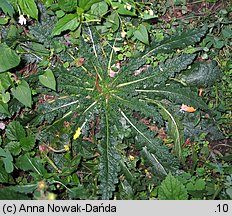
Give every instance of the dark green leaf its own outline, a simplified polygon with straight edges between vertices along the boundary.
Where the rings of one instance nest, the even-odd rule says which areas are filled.
[[[10,190],[17,192],[26,194],[31,193],[32,193],[38,188],[38,184],[34,183],[35,184],[20,185],[10,187]]]
[[[20,57],[16,54],[17,53],[5,44],[3,43],[4,44],[0,44],[0,51],[1,49],[0,56],[0,72],[4,72],[8,70],[17,66],[20,62]]]
[[[134,36],[140,41],[147,45],[149,45],[149,41],[147,29],[143,24],[141,24],[138,29],[134,32]]]
[[[182,160],[183,155],[182,154],[182,146],[184,143],[183,125],[181,123],[175,115],[170,111],[169,111],[167,107],[163,104],[158,101],[154,101],[154,103],[158,105],[158,106],[161,110],[161,113],[164,119],[168,121],[168,132],[170,136],[174,139],[175,151],[176,154],[179,159]]]
[[[180,76],[188,85],[200,87],[204,87],[211,86],[215,81],[219,79],[219,78],[222,74],[222,72],[216,64],[216,62],[212,61],[214,62],[206,63],[208,62],[202,63],[204,62],[195,64],[188,70],[184,74]]]
[[[110,199],[112,196],[115,189],[115,185],[118,181],[117,174],[118,176],[119,166],[119,161],[120,157],[115,147],[117,141],[118,140],[113,137],[115,136],[110,135],[113,131],[110,129],[108,111],[106,111],[106,115],[104,119],[105,120],[104,124],[106,125],[104,129],[105,135],[104,133],[104,138],[99,146],[99,150],[101,155],[99,167],[99,171],[100,179],[101,182],[99,187],[102,195],[102,199]]]
[[[8,139],[18,141],[25,137],[25,131],[22,125],[17,121],[13,121],[7,126],[6,133]]]
[[[112,6],[115,8],[117,8],[117,12],[122,15],[132,16],[136,16],[136,12],[134,8],[131,8],[131,10],[129,10],[123,6],[125,6],[125,4],[117,2],[112,2]]]
[[[158,199],[163,200],[184,200],[188,199],[188,196],[187,191],[183,184],[176,178],[170,174],[169,174],[161,184],[158,191]]]
[[[22,80],[20,84],[15,88],[12,88],[11,90],[14,97],[19,101],[26,106],[31,108],[32,102],[31,90],[28,84],[25,80]]]
[[[45,86],[49,88],[50,88],[55,91],[56,89],[56,82],[53,72],[49,69],[47,69],[44,74],[39,76],[39,81]]]
[[[7,183],[8,181],[8,174],[5,170],[2,165],[3,165],[1,161],[0,162],[0,183]]]
[[[20,141],[20,145],[21,145],[23,150],[25,151],[29,151],[34,147],[36,139],[35,141],[35,137],[34,137],[31,135],[29,135],[29,136],[21,138]]]
[[[42,163],[41,158],[37,157],[33,158],[32,159],[28,153],[27,154],[21,155],[17,160],[17,166],[21,169],[25,171],[32,171],[38,175],[40,176],[44,176],[47,172]]]
[[[55,36],[60,34],[64,31],[68,30],[72,30],[72,31],[76,29],[78,27],[80,23],[78,18],[76,14],[68,14],[66,15],[59,20],[56,24],[52,32],[52,36]]]
[[[77,6],[77,1],[75,0],[67,0],[69,1],[65,0],[59,0],[58,3],[58,4],[61,10],[62,9],[63,11],[70,12],[75,11]]]
[[[149,51],[145,54],[148,55],[158,53],[168,53],[173,50],[187,47],[189,45],[195,44],[195,43],[200,41],[202,37],[206,34],[207,30],[205,27],[201,29],[195,29],[189,30],[185,32],[180,32],[182,33],[172,36],[171,38],[165,39],[159,43],[152,43],[148,50]]]
[[[104,2],[99,2],[92,5],[91,8],[91,13],[97,16],[102,16],[107,13],[108,9],[108,4],[103,1]]]
[[[25,195],[18,193],[17,193],[13,191],[8,188],[0,188],[0,200],[28,200],[29,198]]]
[[[167,175],[167,173],[165,169],[161,163],[157,160],[157,156],[156,156],[148,151],[147,147],[145,147],[147,146],[143,147],[141,153],[144,159],[145,158],[148,162],[148,163],[152,168],[152,169],[156,171],[157,175],[161,176],[163,177]]]
[[[116,12],[112,12],[108,18],[107,17],[107,22],[103,24],[108,28],[112,28],[112,29],[114,32],[119,28],[120,24],[119,17],[117,13]]]
[[[79,0],[79,7],[83,9],[85,11],[89,10],[93,4],[99,2],[103,0]]]
[[[2,103],[4,102],[0,101],[0,113],[7,114],[5,115],[10,115],[8,108],[8,104],[6,103]]]
[[[12,141],[8,143],[5,148],[9,150],[10,151],[12,155],[16,156],[20,154],[21,150],[20,145],[20,143],[16,141]]]
[[[1,0],[0,3],[0,7],[6,15],[7,14],[9,14],[12,18],[13,16],[13,15],[15,12],[13,7],[8,0]]]
[[[207,105],[202,99],[202,98],[197,95],[196,93],[192,92],[189,88],[185,88],[178,86],[173,85],[171,86],[165,86],[159,87],[153,90],[141,90],[141,92],[148,93],[147,95],[150,95],[150,97],[154,97],[155,96],[162,95],[169,99],[177,104],[185,104],[194,107],[195,109],[198,108],[207,111],[209,111],[209,109]],[[154,93],[153,94],[153,95],[150,94]]]

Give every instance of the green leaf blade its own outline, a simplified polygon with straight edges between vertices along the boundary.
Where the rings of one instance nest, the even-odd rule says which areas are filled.
[[[18,0],[18,2],[22,11],[25,15],[28,15],[37,20],[38,20],[38,11],[37,6],[34,0]]]
[[[3,11],[4,13],[9,14],[12,18],[13,16],[13,15],[15,12],[13,7],[9,2],[8,0],[1,0],[0,3],[0,7]]]
[[[140,28],[134,32],[134,36],[140,41],[147,45],[149,45],[149,40],[147,28],[143,25],[142,24],[138,27]]]
[[[15,88],[12,88],[11,90],[13,95],[16,99],[27,107],[31,108],[32,102],[31,90],[28,84],[25,80],[22,80],[20,84]]]
[[[12,122],[7,126],[6,133],[7,138],[13,141],[18,141],[25,137],[25,131],[22,125],[17,121],[14,121]]]
[[[172,37],[164,40],[157,44],[153,43],[149,48],[147,54],[146,52],[145,56],[156,53],[168,53],[172,51],[173,50],[183,48],[196,43],[200,41],[202,37],[204,37],[207,31],[207,29],[208,28],[204,27],[201,29],[197,29],[189,30],[185,32],[180,33],[182,34],[175,35]]]
[[[119,169],[119,160],[120,158],[115,147],[117,140],[115,139],[111,136],[110,135],[112,131],[109,127],[109,120],[108,111],[106,111],[106,115],[104,120],[106,126],[102,129],[105,133],[103,141],[99,146],[99,150],[101,155],[99,167],[99,171],[100,179],[101,182],[99,188],[101,192],[102,196],[102,199],[108,199],[112,198],[113,192],[114,190],[115,192],[115,184],[119,182],[117,177]]]
[[[56,24],[52,32],[52,36],[60,35],[63,31],[70,30],[74,30],[78,27],[80,23],[76,14],[68,14],[66,15],[59,20]]]
[[[182,183],[176,178],[170,174],[169,174],[161,184],[158,191],[158,199],[163,200],[187,200],[188,198],[187,190],[186,189]]]
[[[77,1],[75,0],[67,0],[69,1],[65,0],[59,0],[58,3],[59,6],[61,10],[68,12],[72,12],[72,11],[76,10],[77,5]]]
[[[91,7],[91,13],[97,16],[102,16],[107,13],[108,9],[108,6],[106,2],[100,2],[93,4]]]
[[[85,11],[89,10],[94,3],[97,3],[101,1],[102,0],[79,0],[79,7],[83,9]]]
[[[221,77],[223,73],[222,72],[216,64],[217,63],[213,61],[209,63],[207,62],[203,62],[194,64],[191,68],[181,75],[180,78],[184,80],[188,85],[192,86],[196,86],[200,88],[205,87],[211,86],[217,80]]]
[[[46,87],[47,87],[55,91],[56,89],[56,82],[53,72],[49,69],[47,69],[44,74],[39,76],[39,80],[41,83],[42,84]]]
[[[35,145],[35,137],[34,137],[30,135],[29,136],[21,138],[20,140],[20,144],[23,150],[26,151],[30,151]]]
[[[5,44],[3,43],[4,44],[0,44],[0,51],[1,49],[0,56],[0,72],[4,72],[8,70],[17,66],[20,62],[20,58],[14,50],[13,50]]]

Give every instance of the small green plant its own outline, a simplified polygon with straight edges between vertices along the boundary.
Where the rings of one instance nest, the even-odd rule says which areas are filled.
[[[147,56],[171,52],[175,49],[198,42],[206,34],[207,29],[194,30],[177,35],[171,38],[166,38],[158,43],[154,43],[143,53],[136,57],[127,60],[114,69],[117,60],[115,50],[118,43],[116,34],[113,44],[99,44],[98,34],[91,28],[87,27],[87,33],[86,38],[90,38],[87,43],[83,41],[78,45],[78,50],[70,50],[67,55],[59,56],[60,62],[69,62],[68,67],[64,68],[63,64],[58,63],[50,68],[56,77],[57,92],[51,91],[52,99],[41,103],[38,108],[38,116],[30,123],[31,127],[45,123],[45,127],[41,127],[42,132],[38,134],[39,139],[48,145],[57,142],[57,137],[63,141],[59,142],[70,146],[70,155],[81,157],[81,160],[90,160],[99,172],[96,177],[100,182],[97,192],[104,199],[111,199],[119,181],[118,177],[123,171],[121,166],[125,166],[123,159],[124,151],[121,146],[127,139],[128,128],[135,139],[132,141],[148,165],[152,167],[152,172],[161,179],[171,172],[175,173],[178,168],[178,160],[173,157],[166,146],[162,144],[140,119],[147,117],[149,122],[162,125],[165,119],[169,125],[169,130],[173,136],[176,156],[180,161],[184,162],[182,155],[183,134],[182,127],[175,113],[179,111],[181,104],[187,104],[202,110],[209,111],[207,105],[188,87],[173,81],[174,77],[193,63],[196,57],[195,53],[180,55],[168,60],[156,67],[145,67]],[[67,122],[69,126],[60,131],[56,129]],[[125,170],[131,176],[130,169]],[[136,118],[135,113],[141,117]],[[66,169],[62,165],[61,170]]]

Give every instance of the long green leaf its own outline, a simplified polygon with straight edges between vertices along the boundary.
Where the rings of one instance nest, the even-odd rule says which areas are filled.
[[[166,176],[167,174],[166,170],[164,168],[157,159],[154,154],[153,154],[148,151],[146,146],[142,148],[142,152],[141,152],[144,157],[146,158],[153,169],[160,174]]]
[[[153,145],[154,143],[136,127],[125,114],[121,109],[120,111],[121,115],[125,118],[128,123],[141,135],[147,142]],[[152,159],[154,167],[159,171],[162,171],[160,172],[166,175],[167,173],[165,169],[161,163],[159,161],[155,155],[152,155]]]
[[[156,70],[157,72],[152,75],[149,74],[149,75],[142,78],[133,78],[135,79],[129,82],[119,84],[117,87],[122,87],[138,83],[142,82],[146,80],[153,80],[153,84],[155,82],[160,82],[172,77],[173,76],[177,73],[181,72],[181,71],[186,69],[193,61],[196,56],[197,55],[191,54],[186,54],[169,60],[163,64],[160,65],[158,71],[156,67],[151,71],[155,71]]]
[[[192,92],[189,88],[185,88],[178,86],[172,85],[172,87],[168,86],[164,86],[154,89],[138,89],[134,91],[142,93],[143,93],[150,96],[148,97],[159,96],[164,96],[175,102],[177,104],[184,104],[193,106],[195,108],[199,108],[206,111],[209,111],[209,109],[207,105],[202,99]]]
[[[99,146],[99,150],[101,155],[100,160],[99,168],[100,172],[100,182],[101,180],[100,187],[99,187],[102,194],[102,199],[109,199],[111,198],[113,193],[112,193],[115,189],[115,184],[119,182],[117,177],[119,169],[119,160],[120,158],[115,147],[116,143],[116,139],[112,136],[109,121],[109,112],[107,103],[106,101],[105,120],[105,126],[106,127],[102,128],[105,132],[105,136],[102,143]]]
[[[155,100],[152,100],[146,99],[150,102],[155,104],[161,109],[161,113],[165,120],[166,119],[168,121],[169,125],[169,132],[172,136],[174,140],[175,147],[175,151],[178,158],[181,160],[183,159],[182,152],[182,145],[184,142],[183,128],[182,126],[176,117],[160,102]]]
[[[172,36],[171,38],[165,39],[159,43],[158,44],[154,43],[151,45],[148,51],[144,56],[144,57],[151,54],[158,53],[167,53],[175,49],[178,49],[186,47],[200,41],[202,37],[206,34],[207,30],[206,26],[201,29],[194,29],[183,32],[177,35]]]
[[[37,6],[34,0],[18,0],[18,2],[23,13],[28,15],[37,20],[38,18],[38,11]]]

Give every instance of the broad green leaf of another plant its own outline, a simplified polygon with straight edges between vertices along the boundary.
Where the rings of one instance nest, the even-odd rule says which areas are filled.
[[[56,89],[56,82],[53,72],[49,69],[47,69],[44,74],[39,76],[39,80],[41,83],[42,84],[46,87],[47,87],[55,91]]]
[[[11,17],[5,16],[7,17],[0,17],[0,25],[4,25],[7,24],[10,18]]]
[[[5,147],[5,149],[8,149],[11,153],[14,157],[15,156],[19,155],[21,151],[20,144],[18,141],[12,141],[8,143]]]
[[[47,172],[42,163],[41,158],[40,159],[37,155],[35,158],[31,158],[29,154],[27,153],[25,154],[20,156],[17,161],[17,166],[23,170],[25,171],[29,171],[29,170],[34,172],[35,173],[39,176],[41,176],[45,177],[45,174],[47,174]]]
[[[14,8],[13,7],[8,0],[1,0],[0,3],[0,7],[6,15],[7,14],[8,14],[12,17],[14,13]]]
[[[0,113],[2,113],[8,115],[10,114],[8,110],[8,104],[4,103],[1,101],[0,102]]]
[[[158,193],[158,199],[161,200],[187,200],[188,198],[187,190],[186,189],[182,183],[176,178],[170,174],[168,174],[168,176],[164,179],[159,188]]]
[[[16,53],[16,52],[9,47],[4,43],[2,44],[0,44],[0,51],[1,49],[0,56],[0,72],[4,72],[8,70],[17,66],[20,62],[20,58]]]
[[[91,6],[91,13],[98,16],[102,16],[107,13],[108,9],[108,7],[107,3],[103,2],[99,2],[94,4]]]
[[[30,136],[24,137],[21,139],[20,140],[20,145],[24,151],[29,151],[34,147],[36,139],[35,141],[35,137],[31,136],[33,135],[28,135]]]
[[[38,18],[38,10],[36,4],[34,0],[18,0],[18,3],[21,9],[24,14],[28,15],[37,20]]]
[[[65,0],[59,0],[58,3],[58,4],[61,9],[62,10],[67,12],[71,12],[75,10],[76,10],[77,5],[77,1],[75,0],[67,0],[69,1]]]
[[[22,139],[22,138],[26,136],[25,131],[23,127],[20,123],[21,122],[15,121],[13,121],[7,126],[6,133],[7,138],[13,141],[18,141]]]
[[[4,164],[5,169],[7,173],[11,173],[13,170],[14,169],[12,161],[13,161],[13,158],[10,152],[8,151],[10,150],[5,150],[0,147],[0,157],[2,157],[2,160]]]
[[[14,97],[23,104],[27,107],[30,107],[31,109],[32,101],[31,90],[28,84],[25,80],[22,80],[20,84],[15,88],[12,88],[11,90]]]
[[[148,34],[147,30],[145,26],[141,24],[139,27],[139,29],[134,32],[134,36],[140,41],[147,45],[149,45],[149,41]]]
[[[83,9],[85,11],[89,10],[94,3],[100,2],[103,0],[79,0],[79,7]]]
[[[55,36],[60,34],[64,31],[68,30],[72,30],[72,31],[76,29],[78,27],[80,23],[78,18],[76,14],[68,14],[66,15],[59,20],[56,24],[52,32],[52,36]]]
[[[132,6],[131,4],[131,8],[130,10],[125,7],[126,5],[127,4],[123,4],[118,2],[111,2],[111,3],[113,7],[113,8],[117,8],[117,12],[121,15],[134,16],[136,16],[136,12],[135,10]]]
[[[183,81],[187,83],[187,84],[191,86],[202,87],[207,87],[212,85],[215,81],[219,79],[222,74],[222,72],[218,66],[217,66],[215,61],[209,62],[211,63],[203,62],[197,63],[192,65],[191,69],[187,70],[184,74],[180,76]]]
[[[10,77],[10,73],[3,73],[1,74],[0,75],[0,90],[1,92],[6,90],[11,86],[12,82]]]
[[[113,31],[114,33],[117,29],[118,30],[120,23],[119,17],[117,13],[116,12],[112,12],[112,14],[108,17],[106,22],[104,24],[107,28],[111,28]]]

